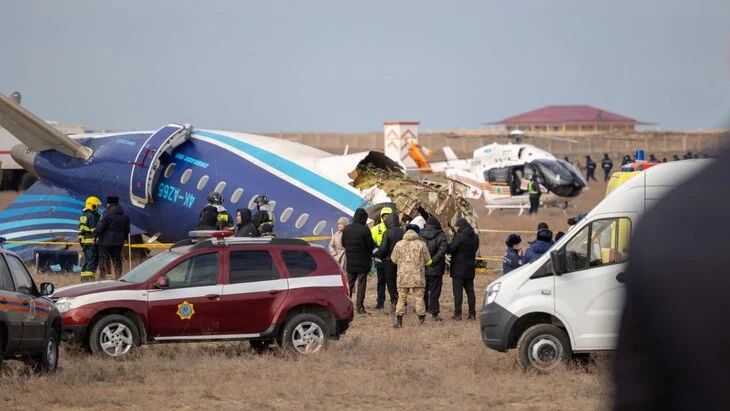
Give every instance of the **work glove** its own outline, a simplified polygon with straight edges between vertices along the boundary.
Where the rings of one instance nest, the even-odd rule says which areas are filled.
[[[433,262],[432,259],[429,259],[426,264],[426,266],[432,266]]]

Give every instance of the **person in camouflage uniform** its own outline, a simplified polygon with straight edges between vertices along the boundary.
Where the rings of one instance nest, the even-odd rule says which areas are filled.
[[[426,244],[419,236],[420,227],[410,224],[406,227],[407,231],[402,240],[397,243],[393,249],[390,260],[397,265],[397,277],[398,299],[396,309],[396,319],[395,328],[401,328],[406,306],[406,299],[410,293],[415,298],[416,310],[420,323],[424,323],[426,315],[425,305],[423,297],[425,288],[425,265],[431,258]]]

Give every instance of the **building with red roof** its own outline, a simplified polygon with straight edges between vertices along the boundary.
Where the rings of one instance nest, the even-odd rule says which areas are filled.
[[[509,131],[517,129],[528,132],[590,133],[612,131],[634,131],[636,126],[656,125],[654,123],[644,122],[608,111],[585,105],[550,105],[528,112],[520,114],[497,121],[482,124],[487,125],[502,125]]]

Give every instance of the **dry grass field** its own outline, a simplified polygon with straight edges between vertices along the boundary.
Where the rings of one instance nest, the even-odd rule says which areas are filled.
[[[608,358],[604,357],[587,366],[570,366],[546,376],[522,372],[517,366],[514,353],[503,354],[487,349],[481,341],[477,321],[448,321],[453,306],[450,280],[446,277],[442,297],[442,313],[447,320],[418,325],[410,303],[403,329],[392,329],[393,317],[370,308],[370,315],[356,317],[346,335],[329,345],[328,349],[312,357],[293,357],[273,349],[264,354],[256,354],[244,343],[175,344],[146,346],[131,358],[118,361],[96,358],[66,346],[62,348],[59,371],[53,375],[34,375],[21,363],[7,361],[0,375],[0,403],[3,409],[47,408],[52,409],[322,409],[529,409],[605,409],[611,406],[611,390]],[[566,216],[559,210],[544,210],[539,217],[516,216],[516,212],[497,212],[480,218],[481,228],[500,230],[534,230],[539,221],[546,221],[554,231],[567,231]],[[591,183],[591,189],[575,202],[578,208],[568,211],[568,217],[586,211],[603,198],[605,184]],[[505,234],[482,234],[482,254],[502,255]],[[477,277],[477,311],[481,308],[487,282],[499,275],[496,263],[490,263],[491,271]],[[59,286],[77,282],[75,277],[36,275],[38,281],[50,280]],[[374,307],[376,277],[369,277],[366,307]],[[525,241],[532,238],[533,234],[523,234]]]

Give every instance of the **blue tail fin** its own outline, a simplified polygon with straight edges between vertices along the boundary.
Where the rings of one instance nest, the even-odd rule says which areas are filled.
[[[84,205],[83,195],[68,190],[56,187],[43,181],[39,181],[17,198],[4,210],[0,212],[0,237],[4,237],[9,242],[3,247],[19,254],[25,262],[33,259],[33,250],[49,246],[32,244],[17,244],[12,241],[27,241],[44,242],[48,241],[71,242],[76,242],[78,238],[79,217]],[[50,246],[57,249],[63,246]]]

